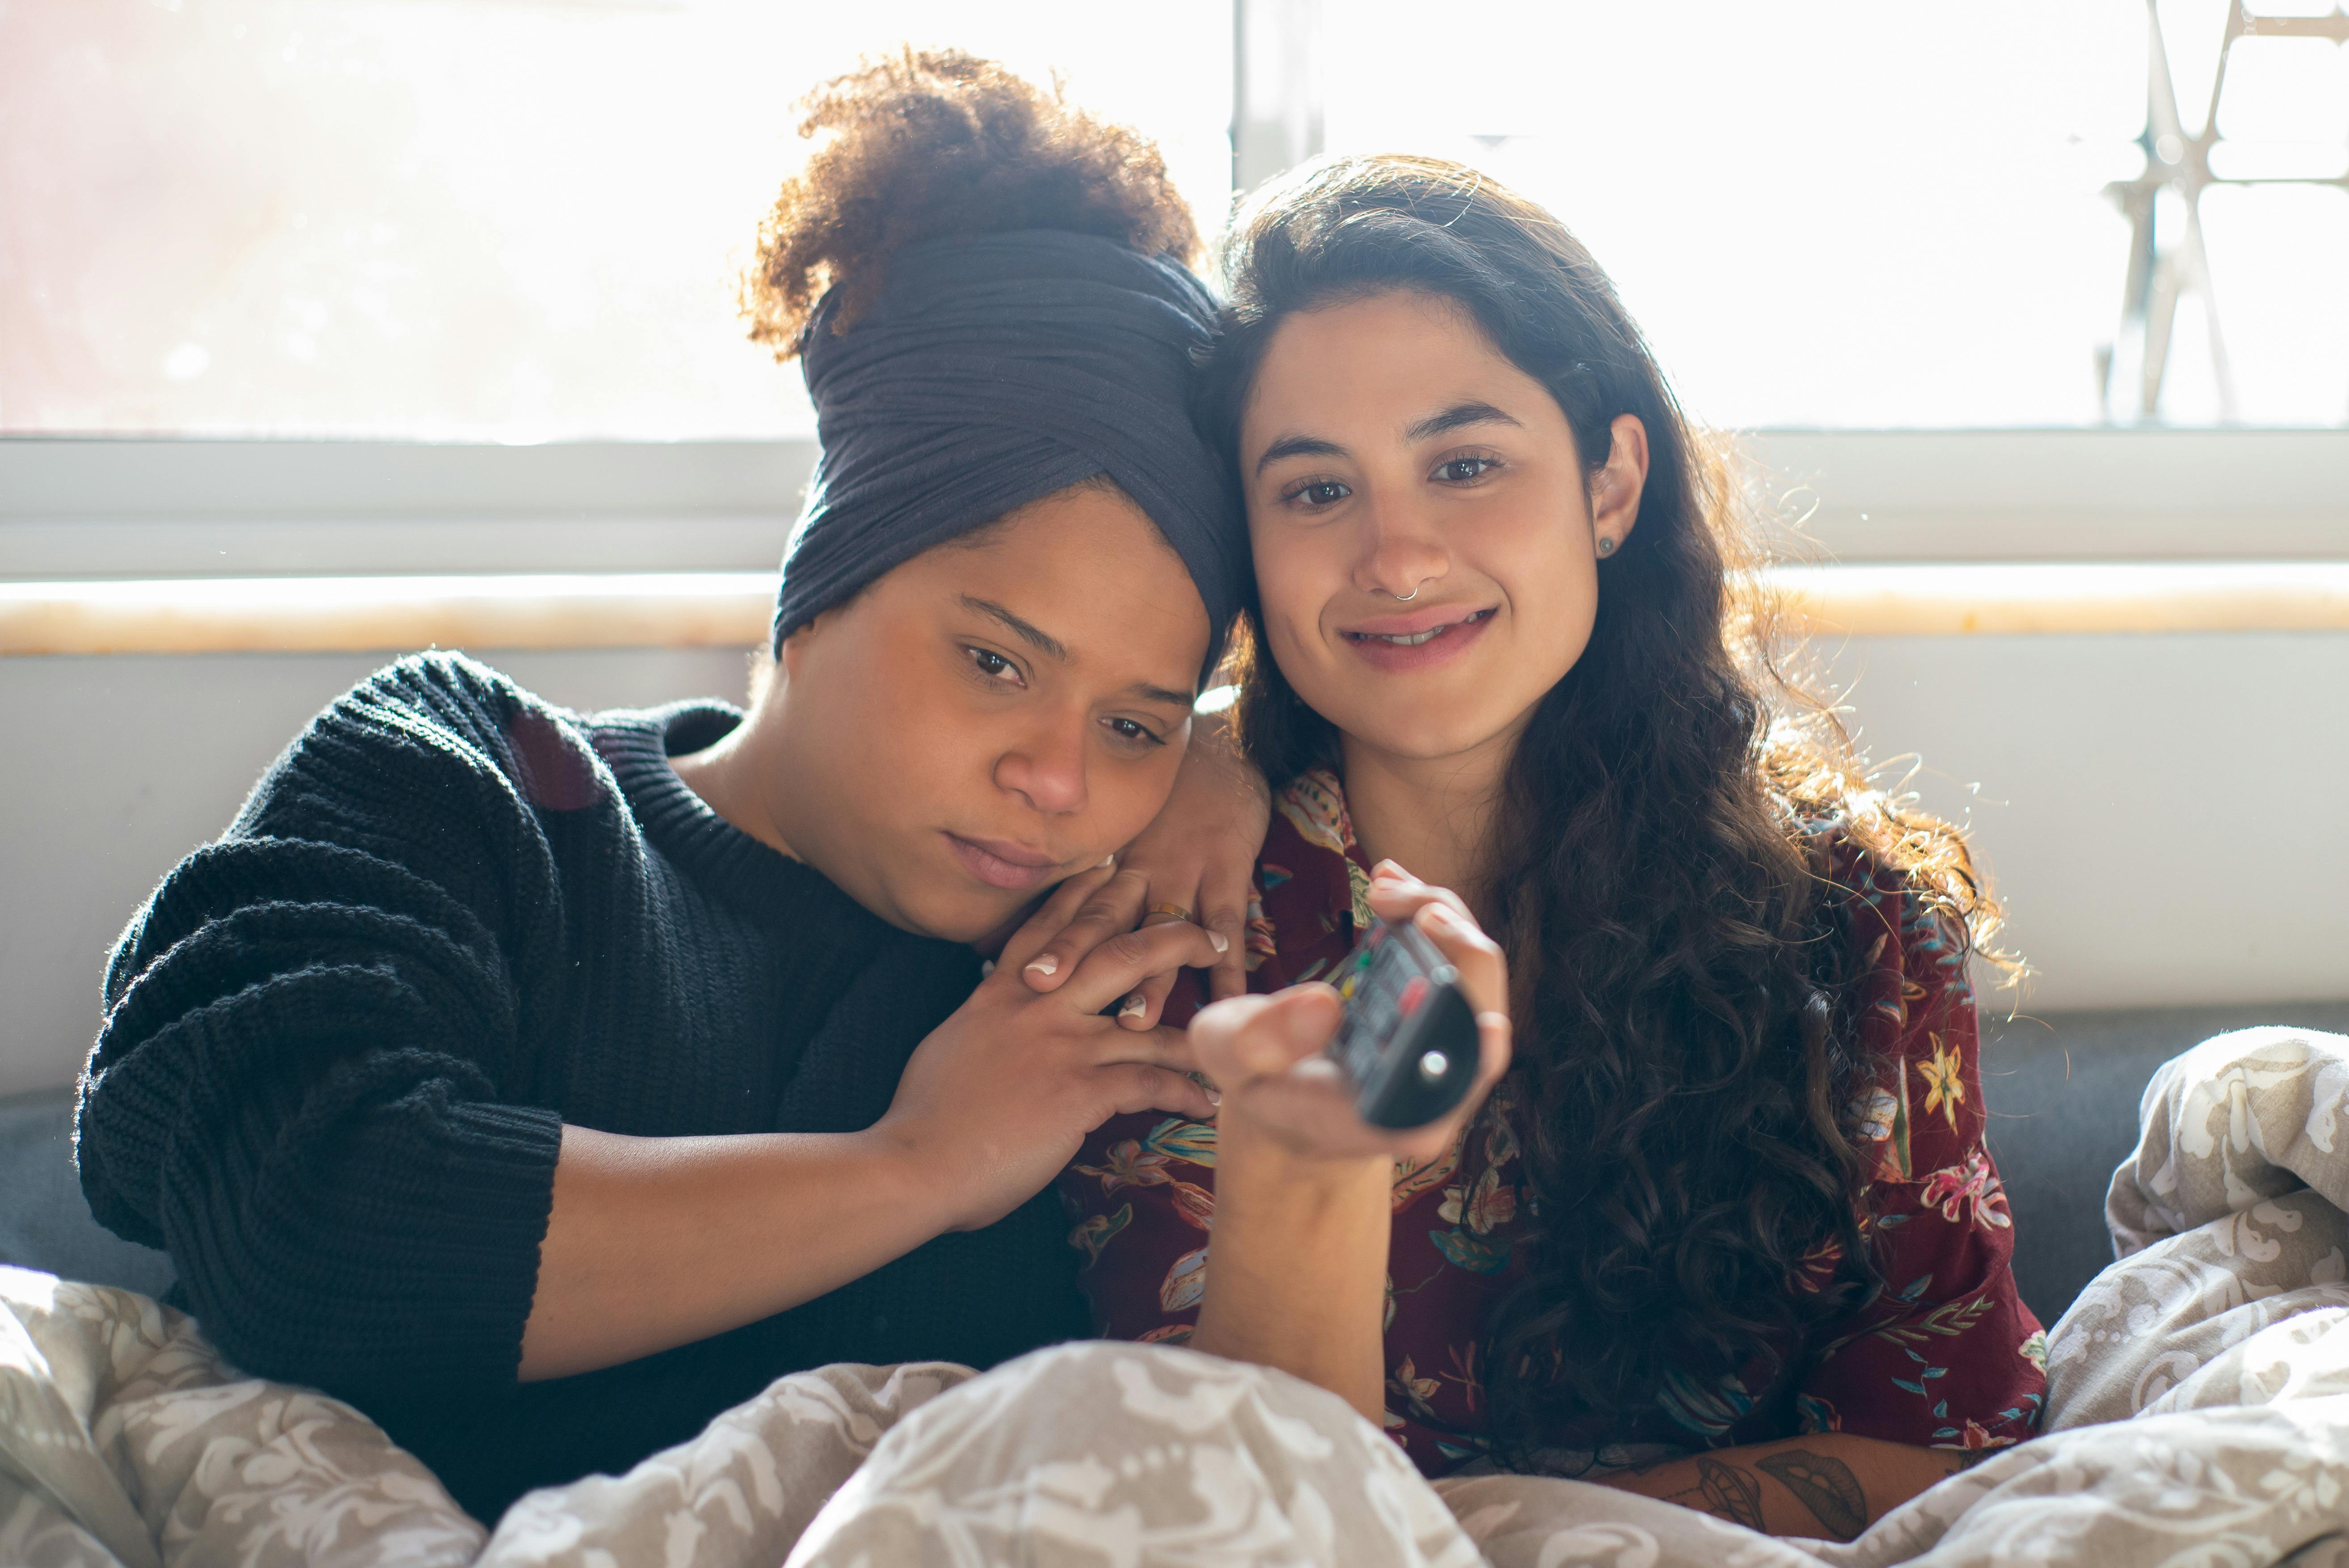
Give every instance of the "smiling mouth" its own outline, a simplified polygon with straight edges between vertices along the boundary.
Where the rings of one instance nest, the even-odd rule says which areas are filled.
[[[1360,643],[1402,647],[1415,647],[1423,645],[1450,631],[1476,624],[1495,613],[1495,608],[1487,608],[1472,613],[1457,621],[1439,624],[1416,633],[1393,634],[1348,631],[1343,634],[1348,639]]]

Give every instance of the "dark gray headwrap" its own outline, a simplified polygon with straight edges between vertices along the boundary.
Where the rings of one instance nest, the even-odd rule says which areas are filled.
[[[1219,641],[1244,597],[1249,557],[1246,531],[1218,464],[1190,422],[1187,401],[1192,350],[1208,337],[1214,304],[1183,266],[1102,238],[1057,231],[1023,231],[912,245],[893,258],[881,298],[843,334],[832,330],[837,294],[820,304],[802,346],[805,377],[817,414],[821,457],[786,558],[772,633],[776,647],[787,634],[921,552],[1086,479],[1106,474],[1145,511],[1188,569]]]

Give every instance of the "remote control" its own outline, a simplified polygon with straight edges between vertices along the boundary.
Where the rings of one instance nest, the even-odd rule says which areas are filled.
[[[1371,929],[1333,980],[1346,1006],[1340,1026],[1327,1052],[1355,1087],[1357,1111],[1371,1125],[1395,1130],[1419,1127],[1438,1119],[1457,1107],[1476,1078],[1480,1041],[1473,1008],[1459,987],[1457,972],[1430,940],[1412,926],[1381,923]]]

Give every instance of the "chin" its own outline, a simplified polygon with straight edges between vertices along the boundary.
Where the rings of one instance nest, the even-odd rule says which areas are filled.
[[[1399,712],[1391,707],[1359,714],[1359,722],[1337,720],[1338,727],[1357,742],[1395,757],[1432,761],[1469,752],[1508,728],[1518,708],[1506,715],[1464,715],[1458,707],[1429,706],[1425,710]]]
[[[994,934],[1021,912],[1021,904],[977,896],[938,898],[934,895],[917,902],[899,903],[900,923],[918,935],[961,944],[976,944]]]

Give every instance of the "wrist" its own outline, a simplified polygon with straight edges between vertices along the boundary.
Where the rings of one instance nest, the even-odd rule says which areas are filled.
[[[1240,751],[1226,712],[1195,717],[1190,742],[1185,753],[1185,765],[1207,769],[1219,777],[1224,786],[1268,805],[1269,788],[1261,771]]]
[[[1299,1202],[1340,1201],[1358,1194],[1367,1185],[1385,1185],[1394,1164],[1387,1154],[1330,1156],[1299,1148],[1283,1135],[1227,1109],[1217,1124],[1217,1190],[1220,1194],[1236,1186],[1288,1194]]]
[[[856,1181],[893,1212],[903,1213],[926,1240],[965,1226],[956,1202],[959,1190],[921,1139],[885,1119],[867,1130],[843,1136],[843,1155],[857,1170]]]
[[[1300,1151],[1270,1133],[1257,1130],[1234,1137],[1217,1136],[1216,1200],[1219,1231],[1269,1224],[1300,1236],[1335,1236],[1368,1226],[1384,1227],[1389,1208],[1394,1162],[1384,1154],[1335,1158]]]

